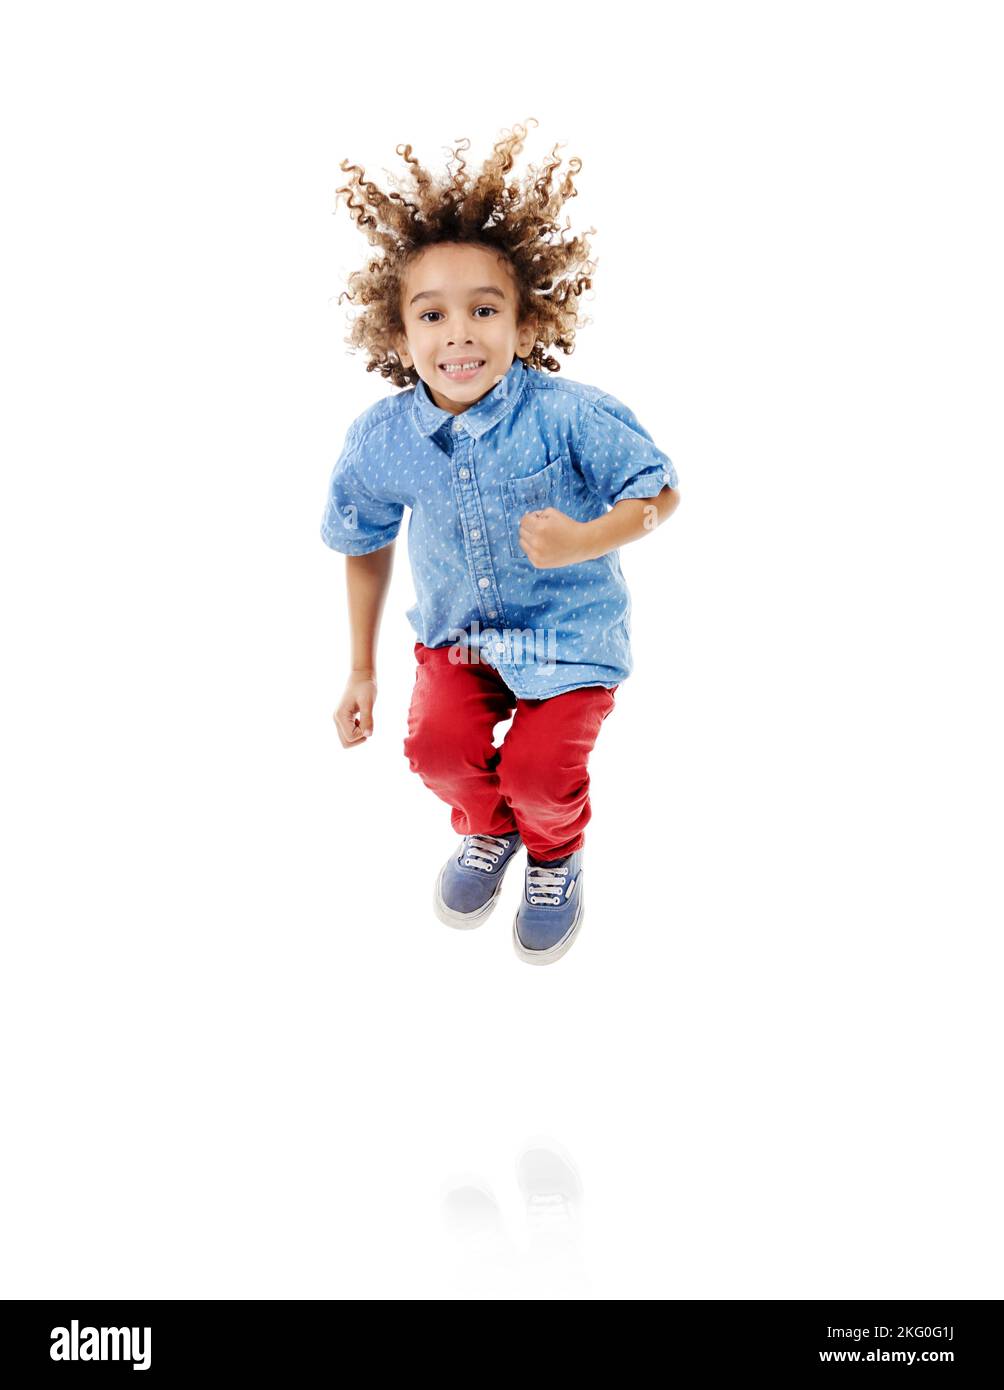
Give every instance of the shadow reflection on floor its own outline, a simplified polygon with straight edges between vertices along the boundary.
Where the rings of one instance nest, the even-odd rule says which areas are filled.
[[[515,1176],[523,1214],[518,1230],[510,1232],[491,1186],[478,1174],[469,1174],[448,1183],[441,1214],[455,1264],[455,1294],[462,1297],[569,1298],[590,1296],[590,1285],[582,1245],[583,1184],[573,1159],[561,1145],[549,1138],[535,1138],[523,1146],[515,1161]]]

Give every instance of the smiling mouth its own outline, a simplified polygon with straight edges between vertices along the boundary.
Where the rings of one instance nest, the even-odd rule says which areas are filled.
[[[465,380],[473,377],[487,364],[485,359],[473,359],[461,364],[451,364],[439,363],[439,369],[449,378],[453,380]]]

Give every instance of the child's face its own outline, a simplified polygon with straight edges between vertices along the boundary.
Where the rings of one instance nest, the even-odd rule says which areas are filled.
[[[401,314],[405,332],[394,344],[405,368],[414,366],[436,405],[452,413],[462,413],[493,389],[510,369],[516,356],[528,357],[536,340],[534,326],[517,324],[518,294],[512,274],[501,255],[477,246],[446,244],[429,247],[411,264],[402,291]],[[457,376],[446,372],[442,363],[472,358],[484,361],[480,369]]]

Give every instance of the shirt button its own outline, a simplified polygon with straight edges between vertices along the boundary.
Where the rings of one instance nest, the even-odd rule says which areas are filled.
[[[478,581],[479,587],[483,589],[489,586],[490,581],[487,577],[483,577]]]
[[[462,431],[464,427],[463,422],[458,418],[453,425],[453,429],[456,433]]]
[[[462,479],[467,479],[470,475],[468,468],[461,468],[459,471],[459,477]]]
[[[471,532],[471,538],[476,541],[476,540],[480,539],[480,530],[476,529]]]
[[[489,618],[492,619],[496,618],[497,614],[496,610],[490,610],[488,614]]]

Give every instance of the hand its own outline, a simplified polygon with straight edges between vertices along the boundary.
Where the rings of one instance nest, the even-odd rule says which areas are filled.
[[[519,542],[533,565],[538,568],[555,568],[578,563],[587,558],[585,551],[585,524],[574,520],[551,506],[538,511],[527,513],[520,519]]]
[[[373,707],[378,692],[374,672],[353,671],[350,675],[340,702],[333,716],[342,746],[346,748],[363,745],[373,733]]]

